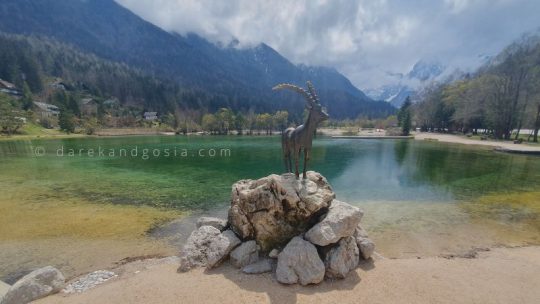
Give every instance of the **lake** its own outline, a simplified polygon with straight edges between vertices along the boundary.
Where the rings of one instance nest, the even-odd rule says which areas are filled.
[[[144,136],[140,137],[122,137],[0,141],[0,279],[10,282],[31,269],[48,264],[56,265],[69,276],[111,265],[126,257],[176,254],[180,243],[191,230],[193,218],[202,214],[223,214],[229,203],[231,184],[240,179],[256,178],[283,171],[279,137],[217,136]],[[540,157],[498,153],[486,148],[413,140],[374,140],[336,139],[321,137],[315,138],[310,169],[321,172],[332,185],[339,199],[361,207],[365,212],[363,223],[377,245],[377,252],[386,257],[418,257],[460,252],[477,246],[540,244]]]

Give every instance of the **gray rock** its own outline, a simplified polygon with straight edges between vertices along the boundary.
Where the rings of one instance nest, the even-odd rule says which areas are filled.
[[[259,257],[259,253],[258,246],[254,240],[252,240],[243,243],[231,252],[230,256],[230,260],[231,264],[238,268],[241,268],[247,265],[253,264],[253,263],[257,262]]]
[[[197,220],[196,225],[198,229],[202,226],[211,226],[220,230],[221,231],[223,231],[227,228],[228,224],[227,220],[213,217],[201,217]]]
[[[231,205],[228,216],[228,220],[231,227],[243,240],[255,239],[263,251],[268,251],[273,248],[284,246],[291,238],[304,232],[317,221],[319,216],[329,205],[335,195],[327,181],[321,174],[308,170],[306,180],[297,180],[293,174],[272,175],[256,180],[240,180],[232,186]]]
[[[312,244],[304,240],[300,237],[294,237],[286,246],[280,254],[279,253],[276,272],[276,276],[278,281],[285,284],[292,284],[299,283],[303,285],[314,284],[320,283],[324,279],[325,267],[318,254],[316,247]]]
[[[368,238],[368,234],[366,230],[359,224],[355,230],[354,235],[355,237],[359,236],[364,238]]]
[[[25,304],[51,294],[59,292],[64,287],[65,279],[61,272],[52,266],[48,266],[34,271],[23,277],[12,286],[9,289],[0,302],[2,304]]]
[[[7,292],[11,286],[11,285],[8,284],[2,281],[0,281],[0,302],[3,297]]]
[[[248,265],[243,268],[242,271],[247,274],[259,274],[268,272],[272,271],[273,265],[273,264],[272,260],[268,259],[263,259],[253,264]]]
[[[357,267],[359,262],[359,250],[355,238],[351,236],[351,237],[342,238],[337,245],[331,248],[326,254],[324,263],[325,263],[326,270],[325,277],[333,279],[343,279],[349,272]]]
[[[325,246],[338,242],[341,238],[351,236],[353,235],[364,213],[358,208],[337,200],[333,200],[325,217],[305,234],[305,239],[316,245]]]
[[[207,268],[211,268],[215,267],[228,257],[230,252],[241,243],[240,239],[238,238],[232,230],[226,230],[215,238],[209,245],[207,252]]]
[[[272,249],[269,253],[268,255],[270,258],[277,259],[278,255],[279,255],[280,251],[276,249]]]
[[[205,266],[209,268],[215,267],[229,255],[230,251],[240,244],[240,241],[236,235],[231,230],[227,230],[221,233],[217,228],[210,226],[201,226],[200,228],[192,232],[181,252],[180,257],[180,266],[178,270],[180,272],[184,272],[198,266]]]
[[[356,237],[356,242],[361,254],[362,258],[364,259],[368,259],[371,257],[374,252],[375,248],[375,244],[368,238]]]

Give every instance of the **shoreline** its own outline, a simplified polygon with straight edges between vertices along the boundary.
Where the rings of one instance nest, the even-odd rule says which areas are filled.
[[[540,282],[540,246],[524,246],[522,247],[499,247],[474,251],[473,255],[419,258],[386,259],[379,256],[372,260],[360,264],[359,268],[344,280],[326,281],[317,286],[284,285],[277,282],[271,274],[255,275],[247,275],[227,263],[218,268],[209,271],[199,268],[186,273],[177,273],[178,259],[174,257],[159,259],[140,260],[122,265],[113,270],[119,276],[84,292],[71,294],[60,293],[39,300],[34,303],[180,303],[329,303],[338,301],[342,303],[472,303],[535,303],[540,296],[540,291],[537,287]]]
[[[519,144],[515,144],[510,141],[504,141],[480,140],[472,139],[461,137],[457,135],[446,134],[432,133],[423,133],[416,133],[414,137],[415,140],[435,141],[476,146],[491,147],[498,151],[508,153],[535,154],[540,154],[540,145],[532,145],[525,143]]]

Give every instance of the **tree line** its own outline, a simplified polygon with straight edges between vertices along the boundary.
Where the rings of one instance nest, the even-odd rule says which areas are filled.
[[[509,46],[489,63],[474,74],[457,81],[447,84],[434,83],[424,89],[419,95],[419,101],[413,105],[414,119],[416,124],[422,131],[445,132],[458,132],[474,134],[482,133],[493,138],[507,140],[519,138],[522,129],[530,129],[534,131],[528,138],[538,143],[538,133],[540,126],[540,38],[535,36],[524,36],[521,40]]]

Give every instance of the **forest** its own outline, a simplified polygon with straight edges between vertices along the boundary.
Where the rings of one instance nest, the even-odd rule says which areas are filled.
[[[459,132],[465,134],[476,134],[480,133],[488,137],[507,140],[513,139],[518,140],[523,129],[533,130],[527,134],[526,139],[538,142],[538,131],[540,127],[540,40],[538,36],[526,35],[516,42],[512,44],[474,74],[468,75],[462,79],[451,83],[434,83],[426,87],[419,95],[419,100],[413,105],[414,119],[417,127],[423,131],[440,132]]]

